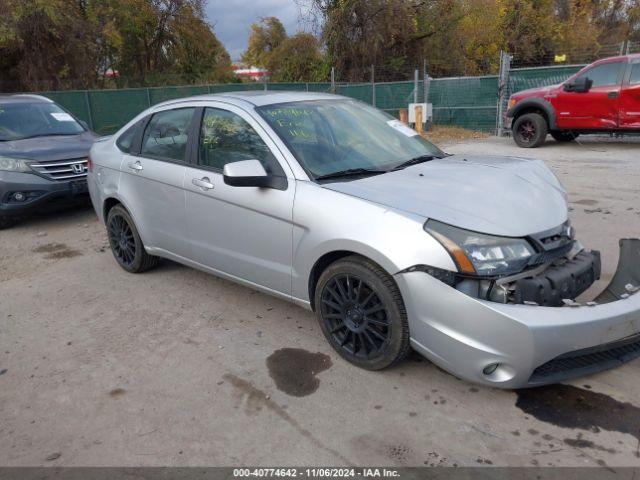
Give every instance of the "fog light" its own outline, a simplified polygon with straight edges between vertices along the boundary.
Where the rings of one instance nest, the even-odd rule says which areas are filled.
[[[26,195],[22,192],[15,192],[13,195],[13,199],[18,202],[22,202],[26,199]]]
[[[487,365],[483,370],[483,374],[486,375],[490,375],[494,373],[496,371],[500,364],[498,363],[494,363]]]

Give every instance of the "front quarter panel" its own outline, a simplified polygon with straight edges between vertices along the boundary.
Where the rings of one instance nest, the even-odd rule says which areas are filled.
[[[312,182],[298,181],[294,207],[293,258],[293,297],[305,303],[309,301],[309,277],[316,262],[326,254],[339,251],[347,251],[362,255],[377,263],[392,275],[411,266],[423,264],[449,270],[457,270],[450,256],[436,240],[424,231],[423,226],[426,219],[420,216],[398,211],[352,196],[330,190]]]

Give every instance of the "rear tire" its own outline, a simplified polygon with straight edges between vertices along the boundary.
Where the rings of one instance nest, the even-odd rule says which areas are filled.
[[[315,291],[315,303],[316,317],[325,336],[333,348],[346,360],[362,368],[370,370],[380,370],[395,364],[404,358],[410,350],[409,333],[406,310],[399,290],[393,278],[380,267],[372,262],[360,256],[349,256],[330,265],[320,276]]]
[[[517,118],[514,122],[512,130],[514,139],[517,145],[523,148],[534,148],[538,147],[544,143],[548,131],[548,127],[545,118],[541,115],[537,113],[528,113]]]
[[[109,242],[114,257],[120,266],[125,270],[131,273],[141,273],[155,267],[159,261],[158,257],[150,255],[146,252],[143,244],[133,220],[125,208],[120,205],[116,205],[109,211],[106,224]]]
[[[576,139],[579,135],[578,133],[574,133],[569,131],[557,131],[553,132],[554,131],[550,132],[551,135],[557,142],[562,143],[570,142]]]

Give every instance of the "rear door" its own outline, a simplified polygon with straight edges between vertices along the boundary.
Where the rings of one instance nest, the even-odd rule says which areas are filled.
[[[586,130],[590,129],[601,130],[613,129],[618,128],[621,85],[626,63],[620,59],[596,64],[581,72],[574,80],[585,77],[591,79],[593,83],[591,89],[587,92],[568,92],[561,89],[554,101],[558,127],[564,129]]]
[[[293,229],[292,218],[295,184],[292,172],[275,144],[259,123],[240,108],[222,103],[212,103],[203,111],[197,147],[192,158],[193,164],[187,168],[185,181],[187,225],[194,257],[197,262],[216,270],[287,296],[291,295],[292,241]],[[228,186],[224,183],[222,172],[225,164],[248,159],[260,160],[268,174],[288,178],[284,189]]]
[[[119,192],[130,211],[146,246],[157,248],[188,258],[190,254],[189,242],[186,237],[185,196],[183,185],[186,169],[189,140],[193,126],[196,108],[189,107],[162,110],[155,113],[149,118],[144,130],[139,147],[133,153],[125,153],[121,168],[123,174],[120,181]]]
[[[620,104],[620,128],[636,130],[640,130],[640,58],[635,58],[630,62],[623,86],[621,91]]]

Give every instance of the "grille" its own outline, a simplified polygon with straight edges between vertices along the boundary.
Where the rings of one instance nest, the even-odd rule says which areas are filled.
[[[54,180],[63,180],[83,178],[87,176],[87,158],[79,158],[75,159],[70,159],[55,161],[47,161],[34,163],[30,163],[30,167],[37,173],[46,178]]]
[[[634,359],[640,356],[640,335],[635,335],[624,340],[564,354],[536,368],[529,381],[530,384],[554,382],[601,371],[614,367]]]

